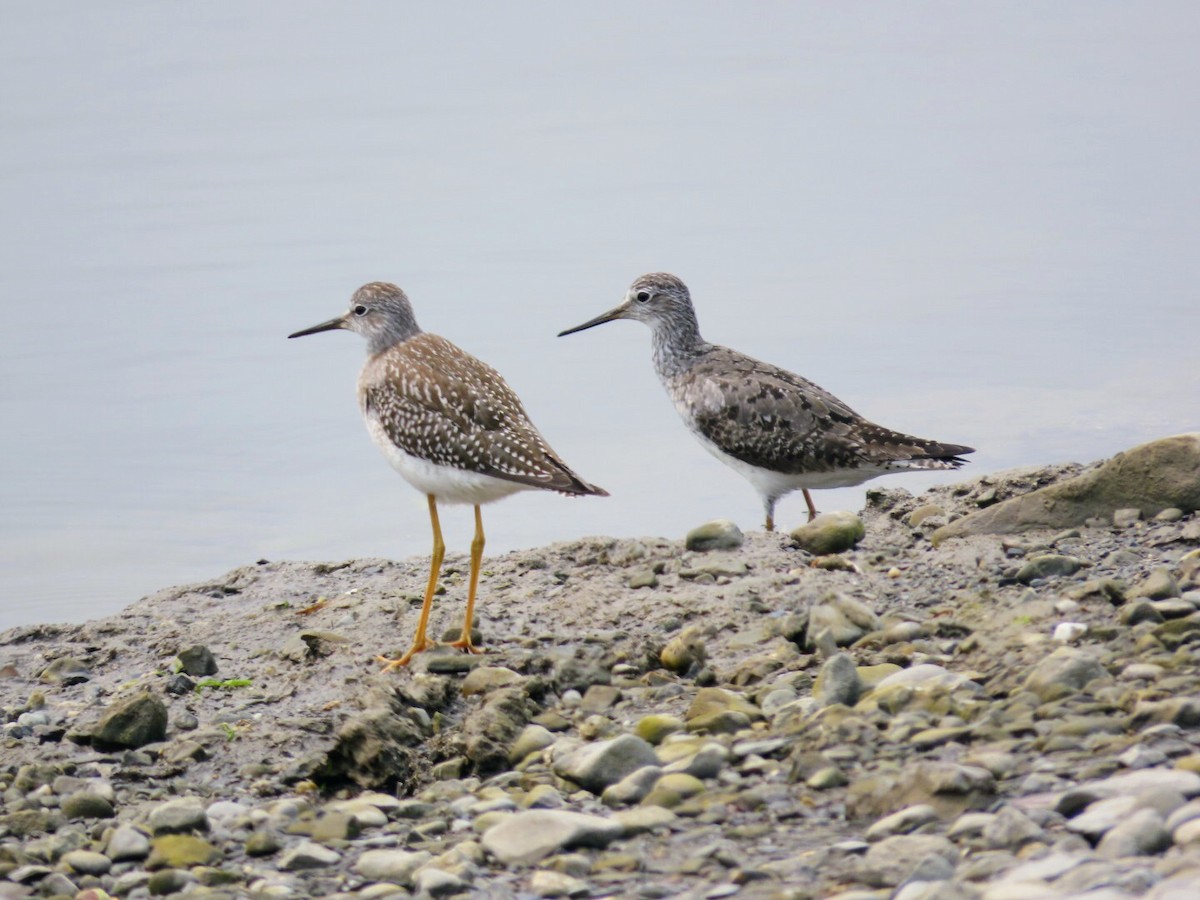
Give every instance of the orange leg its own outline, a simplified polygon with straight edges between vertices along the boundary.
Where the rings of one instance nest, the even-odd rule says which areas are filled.
[[[813,521],[818,514],[812,499],[811,495],[807,489],[802,489],[803,495],[807,504],[809,516],[808,522]]]
[[[477,589],[485,540],[482,522],[480,505],[475,505],[475,533],[471,546],[469,590],[465,619],[460,639],[448,644],[465,652],[478,654],[484,651],[473,644],[471,638]]]
[[[330,602],[328,598],[320,598],[312,604],[296,611],[295,615],[310,615],[322,609]]]
[[[428,497],[428,504],[434,541],[429,576],[422,609],[412,646],[402,657],[395,659],[377,655],[376,661],[385,664],[384,672],[394,671],[407,666],[413,656],[437,645],[434,641],[428,639],[426,633],[433,597],[445,552],[445,547],[440,527],[435,498],[431,493]]]

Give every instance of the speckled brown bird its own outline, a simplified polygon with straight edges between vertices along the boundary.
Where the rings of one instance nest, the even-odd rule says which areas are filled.
[[[635,280],[620,306],[558,335],[564,336],[617,319],[635,319],[651,327],[654,368],[685,424],[708,451],[750,481],[763,501],[766,530],[773,531],[775,502],[798,488],[804,493],[810,521],[817,515],[809,490],[851,486],[891,472],[959,468],[974,448],[913,437],[875,425],[819,386],[791,372],[702,339],[688,288],[678,277],[665,273],[650,273]]]
[[[606,491],[583,480],[562,461],[531,422],[518,396],[496,370],[441,337],[420,330],[406,294],[394,284],[373,281],[355,291],[346,314],[288,336],[292,338],[337,329],[351,330],[366,338],[368,357],[358,379],[358,400],[370,435],[389,462],[412,486],[426,495],[433,534],[433,554],[423,605],[411,649],[397,659],[380,658],[388,671],[407,665],[413,655],[435,645],[425,633],[445,549],[437,513],[437,503],[472,503],[475,517],[466,613],[461,638],[450,645],[468,652],[481,652],[470,640],[481,560],[485,541],[480,506],[523,490],[546,489],[569,495],[608,496]]]

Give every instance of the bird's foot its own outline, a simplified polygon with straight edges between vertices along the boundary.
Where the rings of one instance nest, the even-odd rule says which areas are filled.
[[[447,646],[461,650],[465,653],[469,654],[478,655],[484,654],[486,650],[473,644],[469,636],[449,643],[445,646]]]
[[[437,642],[427,640],[423,642],[416,643],[405,653],[401,657],[393,659],[382,655],[376,655],[375,662],[385,665],[380,674],[397,671],[408,666],[413,656],[419,653],[437,647]]]
[[[322,597],[312,604],[306,607],[296,611],[296,615],[310,615],[324,608],[330,602],[329,598]]]

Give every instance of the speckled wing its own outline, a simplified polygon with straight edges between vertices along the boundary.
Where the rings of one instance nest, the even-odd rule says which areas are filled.
[[[563,464],[529,419],[519,399],[496,370],[442,338],[424,332],[367,362],[359,381],[359,399],[364,415],[377,418],[394,444],[408,454],[440,465],[570,494],[605,494],[603,490],[589,484]]]
[[[670,389],[679,409],[690,409],[693,428],[729,455],[757,467],[788,474],[817,473],[868,467],[872,468],[921,459],[953,462],[958,453],[971,452],[971,448],[934,442],[898,433],[871,423],[824,389],[798,375],[714,344]]]

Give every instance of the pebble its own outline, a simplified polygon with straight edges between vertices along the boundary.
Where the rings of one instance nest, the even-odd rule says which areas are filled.
[[[1200,518],[1191,512],[1113,529],[1111,508],[1087,527],[931,544],[929,530],[953,526],[981,495],[981,482],[915,499],[900,488],[869,491],[865,538],[835,567],[806,565],[782,536],[750,533],[736,550],[684,551],[679,542],[594,538],[488,560],[490,653],[476,658],[448,652],[442,672],[378,673],[351,649],[424,589],[424,565],[361,560],[315,575],[312,590],[290,595],[263,565],[226,577],[239,596],[208,586],[199,596],[159,594],[153,610],[54,631],[23,628],[1,665],[0,895],[60,892],[77,900],[181,894],[209,897],[571,896],[795,898],[833,895],[910,900],[1029,900],[1034,897],[1192,897],[1200,861],[1200,692],[1193,651],[1200,629]],[[148,694],[170,714],[166,737],[140,746],[91,745],[88,721]],[[230,634],[253,634],[277,649],[304,630],[278,602],[285,596],[337,597],[322,614],[346,636],[303,645],[297,660]],[[198,692],[167,670],[183,634],[251,685]],[[31,680],[39,665],[74,654],[96,668],[80,681]],[[995,506],[1044,482],[1037,476],[994,475]],[[1048,556],[1081,562],[1071,575],[1045,570],[1022,586],[1018,568]],[[446,566],[446,595],[466,594],[464,561]],[[560,608],[564,603],[581,622],[567,640]]]
[[[115,828],[110,837],[105,851],[108,857],[115,861],[137,860],[146,858],[150,852],[150,840],[148,836],[133,826],[127,825],[122,825]]]
[[[689,626],[668,641],[659,654],[659,660],[668,670],[684,674],[696,666],[703,665],[706,658],[706,652],[704,638],[704,629],[699,626]]]
[[[222,858],[221,850],[206,839],[191,835],[169,834],[156,837],[151,840],[151,852],[146,864],[147,869],[183,869],[195,866],[210,865]]]
[[[207,813],[199,798],[180,798],[160,804],[152,810],[149,817],[149,824],[153,835],[182,833],[190,831],[207,831],[209,827]]]
[[[1025,844],[1037,841],[1045,841],[1046,837],[1045,832],[1028,816],[1010,804],[1006,804],[987,822],[983,824],[980,834],[985,846],[995,849],[1007,849],[1015,852]]]
[[[38,676],[39,681],[49,684],[60,684],[64,686],[71,686],[89,681],[91,677],[91,671],[88,666],[81,661],[71,656],[63,656],[54,660],[41,670]]]
[[[1157,600],[1179,597],[1181,592],[1179,585],[1170,569],[1165,567],[1160,567],[1155,569],[1130,591],[1129,597]]]
[[[532,810],[515,814],[484,832],[481,843],[485,850],[503,864],[510,865],[535,863],[558,850],[574,847],[602,847],[623,835],[624,829],[619,821],[571,811],[549,810]]]
[[[867,829],[865,834],[867,841],[877,841],[890,836],[909,833],[938,820],[938,813],[931,805],[919,804],[902,809],[877,821]]]
[[[721,744],[706,740],[695,752],[667,763],[660,752],[659,758],[666,763],[664,771],[669,774],[684,774],[701,779],[709,779],[716,778],[725,766],[731,752]]]
[[[837,653],[824,663],[813,685],[813,695],[819,705],[826,706],[837,704],[852,706],[856,703],[863,689],[853,657],[845,653]]]
[[[1054,577],[1069,576],[1074,574],[1084,566],[1084,561],[1074,557],[1057,554],[1045,554],[1030,558],[1022,565],[1015,575],[1015,580],[1023,584],[1029,584],[1036,580]]]
[[[654,714],[640,718],[633,729],[635,735],[653,745],[657,745],[670,735],[683,731],[686,726],[683,720],[675,716],[667,714]]]
[[[179,669],[188,676],[201,677],[216,675],[218,671],[218,666],[214,654],[207,647],[200,645],[194,645],[179,652],[177,658]]]
[[[587,882],[564,873],[542,869],[534,872],[530,877],[529,888],[530,892],[539,897],[553,898],[564,897],[585,897],[591,892]]]
[[[84,850],[74,850],[63,855],[61,861],[74,871],[81,874],[98,876],[107,873],[112,866],[112,861],[102,853]]]
[[[144,692],[131,699],[116,703],[106,709],[101,718],[91,731],[91,741],[100,748],[115,747],[138,748],[150,743],[163,740],[166,736],[168,717],[166,708],[156,696]]]
[[[439,897],[450,896],[466,892],[470,889],[470,882],[450,872],[428,866],[416,872],[413,881],[413,887],[416,895],[426,897]]]
[[[810,650],[817,648],[822,636],[827,634],[832,644],[839,647],[848,646],[870,633],[879,630],[881,622],[877,614],[866,604],[852,597],[837,594],[819,601],[809,611],[806,646]]]
[[[656,806],[672,809],[676,808],[685,800],[703,792],[705,788],[704,782],[695,776],[682,772],[666,773],[656,780],[650,792],[644,798],[642,802],[649,806]]]
[[[104,819],[111,818],[114,814],[114,804],[106,797],[87,790],[74,793],[63,800],[60,808],[64,815],[71,819]]]
[[[607,806],[614,807],[634,804],[639,802],[647,796],[663,773],[663,769],[656,765],[648,765],[638,769],[626,776],[618,782],[605,788],[601,796],[602,802]]]
[[[497,689],[515,684],[523,680],[523,676],[516,672],[505,667],[480,665],[472,669],[461,682],[460,690],[463,696],[471,696],[488,693]]]
[[[618,811],[612,818],[622,827],[624,836],[628,837],[645,832],[653,831],[667,827],[676,821],[677,817],[673,811],[660,806],[644,805],[631,809]]]
[[[850,512],[838,511],[818,515],[814,520],[796,528],[789,535],[799,548],[817,556],[840,553],[850,550],[865,536],[865,525],[859,517]]]
[[[1062,622],[1055,626],[1052,637],[1055,642],[1071,644],[1074,643],[1088,633],[1088,624],[1079,622]]]
[[[1112,679],[1107,671],[1093,655],[1086,651],[1069,647],[1060,647],[1035,666],[1025,681],[1025,688],[1036,694],[1044,702],[1049,702],[1080,690],[1093,681],[1108,681]]]
[[[1099,855],[1114,859],[1158,854],[1170,846],[1172,839],[1171,833],[1166,830],[1162,817],[1157,811],[1150,809],[1138,809],[1133,811],[1110,829],[1104,833],[1096,848]]]
[[[731,733],[749,725],[753,721],[763,718],[761,710],[754,704],[738,693],[723,688],[707,687],[697,691],[685,715],[685,722],[689,731],[703,733]]]
[[[703,552],[714,550],[735,550],[744,543],[744,535],[735,523],[729,520],[714,520],[696,527],[689,531],[685,540],[686,549],[690,551]]]
[[[525,726],[511,745],[508,755],[510,763],[516,764],[531,754],[539,752],[554,744],[556,739],[550,731],[541,725],[530,724]]]
[[[597,794],[642,767],[655,765],[659,762],[652,745],[635,735],[627,734],[614,739],[597,742],[580,747],[563,758],[555,760],[554,769],[556,773],[578,784],[585,789]]]
[[[859,876],[869,885],[875,887],[895,887],[905,880],[928,856],[935,855],[943,859],[952,866],[958,862],[959,852],[949,839],[935,835],[893,835],[870,845],[862,861]]]
[[[338,851],[311,841],[305,841],[294,847],[285,851],[279,859],[279,868],[284,871],[292,871],[327,867],[335,865],[340,861],[341,855]]]

